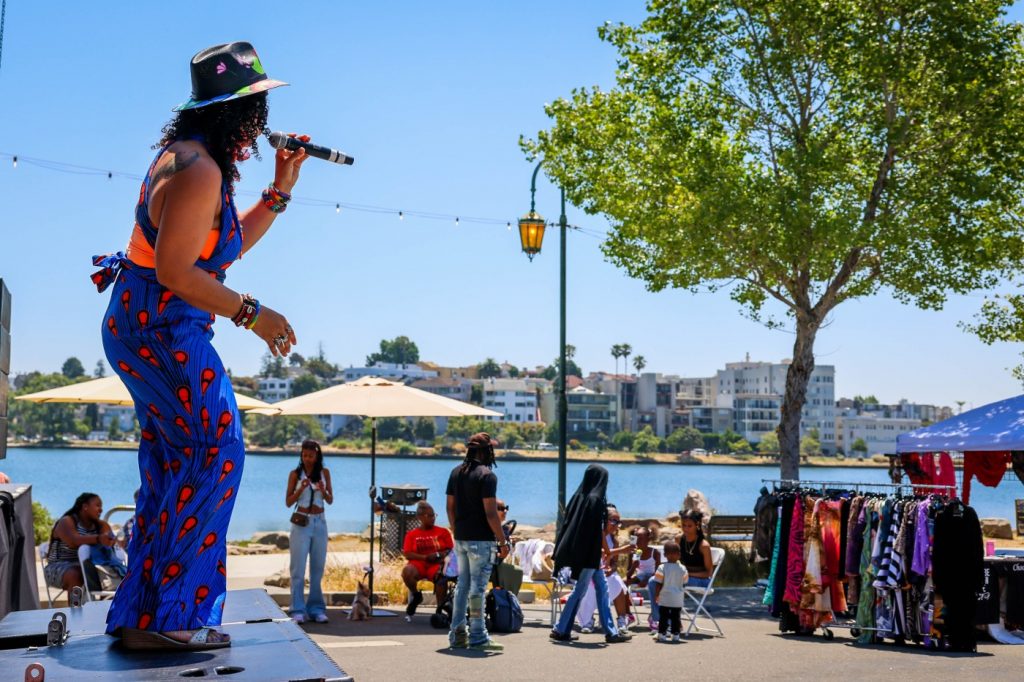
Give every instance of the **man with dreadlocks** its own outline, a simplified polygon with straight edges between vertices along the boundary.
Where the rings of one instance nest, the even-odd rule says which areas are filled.
[[[474,434],[468,441],[466,459],[452,471],[446,490],[449,525],[453,529],[459,578],[455,594],[449,644],[451,648],[467,648],[485,651],[501,651],[504,646],[490,639],[484,621],[484,594],[494,561],[507,555],[510,548],[501,525],[496,503],[497,478],[491,469],[495,466],[495,441],[486,432]],[[467,623],[467,604],[469,609],[468,628]]]

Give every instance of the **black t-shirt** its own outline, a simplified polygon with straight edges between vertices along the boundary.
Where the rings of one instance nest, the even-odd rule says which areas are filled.
[[[455,520],[454,539],[463,541],[497,540],[488,523],[483,504],[484,498],[496,498],[497,478],[490,468],[478,462],[471,460],[467,469],[463,471],[463,463],[454,468],[450,476],[445,495],[453,495],[455,499]]]

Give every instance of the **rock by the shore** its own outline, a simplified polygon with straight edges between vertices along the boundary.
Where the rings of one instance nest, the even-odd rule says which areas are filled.
[[[983,536],[998,539],[1014,539],[1013,529],[1009,520],[1000,518],[984,518],[980,520]]]
[[[276,545],[262,544],[254,543],[246,545],[228,544],[227,549],[228,555],[258,555],[275,553],[279,550]]]
[[[264,581],[264,585],[283,588],[287,589],[291,587],[290,574],[288,570],[281,570],[267,577]],[[306,582],[308,585],[308,580]]]
[[[273,545],[280,549],[289,549],[290,543],[290,534],[285,531],[273,531],[254,534],[252,537],[252,543],[259,544]]]

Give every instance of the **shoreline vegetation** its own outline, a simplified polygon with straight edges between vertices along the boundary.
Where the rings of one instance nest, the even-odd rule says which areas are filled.
[[[778,465],[777,457],[755,454],[714,454],[700,455],[669,453],[637,453],[613,450],[605,450],[598,452],[594,450],[567,450],[567,460],[575,462],[699,465],[709,464],[720,465]],[[58,443],[8,443],[8,448],[23,448],[125,450],[130,451],[138,449],[137,443],[122,441],[65,441]],[[887,468],[889,463],[868,457],[863,458],[811,456],[802,458],[801,466],[814,467]],[[438,454],[431,448],[421,448],[419,453],[397,453],[389,449],[387,443],[380,443],[376,457],[400,459],[434,459],[455,461],[463,458],[462,454]],[[528,449],[499,449],[498,457],[507,461],[558,462],[557,452],[548,450],[541,451]],[[250,446],[246,448],[246,455],[293,455],[298,453],[298,448],[271,448]],[[341,449],[325,445],[323,451],[325,456],[364,458],[371,457],[369,451]]]

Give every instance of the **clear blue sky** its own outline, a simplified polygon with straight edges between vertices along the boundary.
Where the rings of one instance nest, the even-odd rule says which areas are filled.
[[[271,127],[306,132],[357,157],[353,168],[308,162],[296,194],[316,198],[513,220],[528,209],[530,167],[517,146],[518,137],[547,126],[542,105],[578,86],[612,83],[616,53],[597,39],[595,28],[606,20],[638,22],[645,10],[637,0],[497,3],[463,2],[302,3],[302,10],[286,11],[281,3],[79,3],[9,0],[0,74],[0,151],[143,174],[152,157],[151,145],[176,104],[189,96],[188,58],[210,44],[245,39],[254,43],[269,74],[293,84],[271,93]],[[231,270],[228,284],[287,314],[299,336],[297,351],[310,355],[321,341],[331,361],[360,365],[382,338],[405,334],[417,342],[423,358],[446,364],[470,364],[489,356],[521,365],[547,363],[556,355],[558,340],[558,238],[550,238],[532,265],[520,251],[517,234],[502,227],[452,223],[293,205],[259,247]],[[65,358],[76,354],[90,370],[102,353],[98,328],[106,301],[88,282],[90,256],[125,247],[139,184],[135,180],[62,174],[0,163],[0,273],[14,293],[13,371],[57,371]],[[790,355],[792,336],[746,321],[726,295],[653,294],[604,261],[596,238],[572,233],[569,242],[569,340],[584,371],[614,368],[609,346],[624,341],[648,359],[648,371],[706,376],[745,355],[774,362]],[[905,307],[883,296],[841,305],[833,322],[817,339],[818,362],[837,366],[837,395],[875,393],[881,400],[981,404],[1021,391],[1006,369],[1017,363],[1019,348],[1008,344],[988,347],[956,328],[980,307],[982,295],[951,300],[939,314]],[[240,375],[257,371],[264,348],[256,337],[220,321],[215,342],[227,365]],[[240,190],[258,190],[273,177],[270,161],[245,163]],[[558,217],[557,191],[545,181],[538,190],[538,209],[550,219]],[[603,219],[571,209],[569,222],[604,230]],[[1010,16],[1024,16],[1019,3]]]

